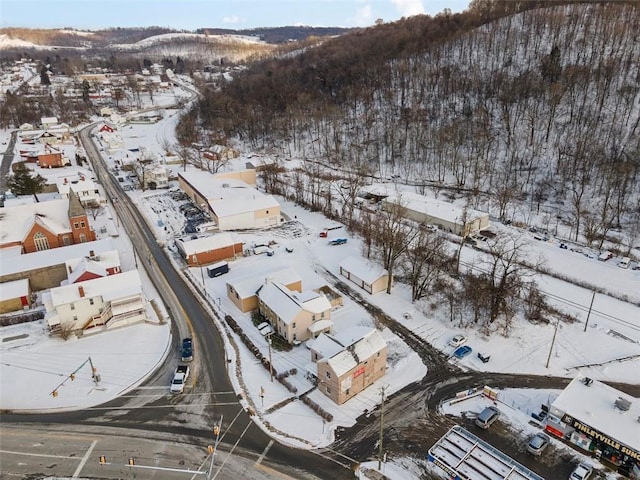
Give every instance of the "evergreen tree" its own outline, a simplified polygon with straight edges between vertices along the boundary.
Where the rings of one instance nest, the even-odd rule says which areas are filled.
[[[47,86],[51,85],[51,83],[47,70],[47,66],[43,65],[40,72],[41,82],[42,85],[46,85]]]
[[[16,195],[33,195],[38,203],[39,200],[36,194],[42,192],[46,183],[46,179],[38,174],[34,174],[23,161],[15,166],[13,175],[8,178],[7,183],[7,187],[11,189],[12,193]]]

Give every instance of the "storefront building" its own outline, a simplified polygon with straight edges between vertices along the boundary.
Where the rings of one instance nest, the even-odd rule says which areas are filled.
[[[635,480],[640,478],[640,399],[628,395],[607,385],[584,376],[578,376],[573,380],[550,406],[547,419],[546,432],[563,439],[592,454],[605,465],[619,473]]]

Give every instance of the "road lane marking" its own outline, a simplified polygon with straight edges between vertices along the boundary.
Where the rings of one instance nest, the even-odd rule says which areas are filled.
[[[99,440],[93,440],[93,441],[82,459],[80,463],[75,471],[72,476],[72,478],[78,478],[80,473],[82,470],[98,441]]]
[[[52,458],[78,460],[78,458],[69,456],[59,455],[44,454],[40,454],[29,452],[21,452],[6,450],[0,450],[0,453],[27,456],[37,457]]]
[[[274,440],[270,440],[269,442],[262,453],[259,457],[256,462],[256,465],[260,465],[262,461],[270,449],[274,442]]]
[[[295,478],[274,469],[261,464],[256,463],[255,468],[271,475],[271,476],[275,476],[280,478],[284,480],[295,480]]]

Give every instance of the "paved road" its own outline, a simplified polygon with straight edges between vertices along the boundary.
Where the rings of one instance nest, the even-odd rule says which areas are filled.
[[[0,165],[0,199],[3,199],[6,189],[6,180],[8,175],[9,175],[11,163],[13,162],[15,144],[17,140],[17,131],[13,131],[2,158],[2,162]]]

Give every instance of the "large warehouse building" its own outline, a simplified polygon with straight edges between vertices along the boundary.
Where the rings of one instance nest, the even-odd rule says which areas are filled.
[[[272,196],[263,194],[252,186],[255,182],[255,170],[250,170],[206,176],[200,171],[179,172],[179,183],[181,188],[197,206],[209,213],[220,231],[267,228],[279,225],[282,221],[279,202]]]

